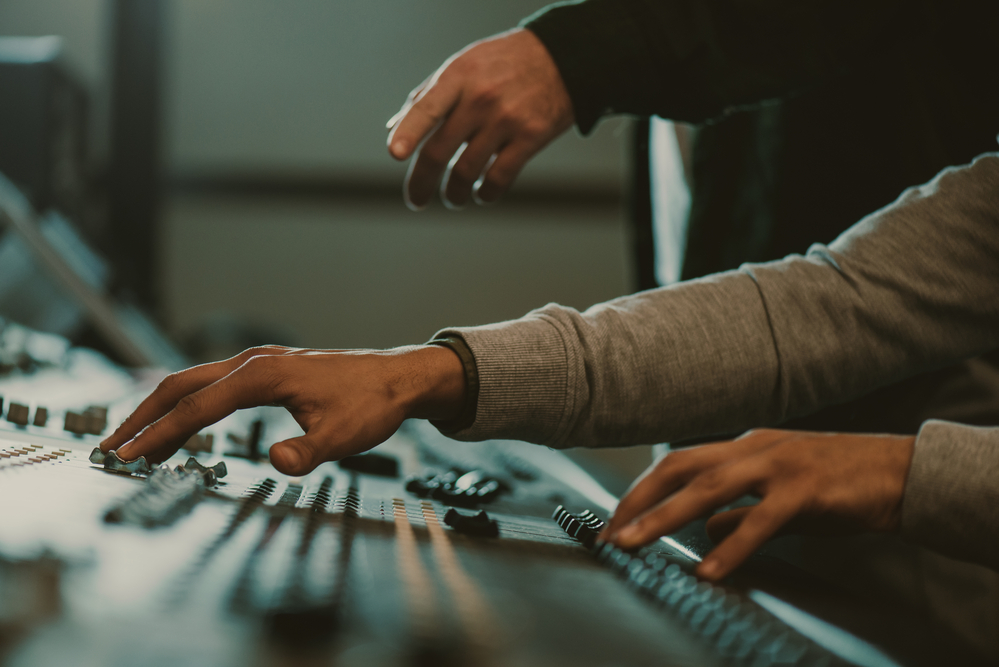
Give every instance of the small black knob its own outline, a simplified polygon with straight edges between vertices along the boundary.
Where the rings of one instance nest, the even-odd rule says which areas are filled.
[[[445,513],[444,522],[458,532],[480,537],[496,537],[499,533],[498,524],[488,516],[484,509],[473,515],[466,515],[452,508]]]

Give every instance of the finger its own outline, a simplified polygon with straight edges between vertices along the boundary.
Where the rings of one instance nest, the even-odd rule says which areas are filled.
[[[443,175],[454,157],[465,143],[479,130],[479,116],[459,110],[444,121],[439,128],[435,130],[419,149],[414,158],[406,178],[405,189],[408,204],[420,208],[426,206],[432,198]]]
[[[807,516],[802,515],[803,509],[799,509],[799,513],[785,522],[772,537],[798,533],[827,534],[847,534],[855,531],[837,521],[824,517]],[[709,518],[705,526],[706,533],[713,543],[718,544],[735,531],[744,519],[756,506],[738,508],[716,514]]]
[[[306,475],[327,459],[323,454],[324,449],[319,438],[313,435],[305,434],[305,435],[289,439],[276,443],[270,448],[269,457],[272,464],[278,471],[288,475],[297,476]]]
[[[496,157],[473,186],[472,195],[476,203],[484,205],[495,203],[507,192],[525,165],[538,150],[525,142],[513,142],[498,153]]]
[[[407,97],[406,101],[398,112],[389,119],[386,124],[386,129],[391,130],[405,115],[413,104],[422,94],[435,75],[433,74],[428,77],[418,86],[411,91]]]
[[[770,497],[748,511],[742,519],[737,528],[713,550],[709,554],[696,569],[698,575],[711,580],[718,580],[726,576],[755,552],[797,513],[797,503],[784,498]]]
[[[224,362],[220,362],[196,367],[169,375],[161,381],[154,391],[142,401],[134,411],[118,426],[112,434],[101,442],[100,447],[105,453],[117,449],[130,440],[144,428],[170,411],[183,396],[198,390],[218,380],[229,372]]]
[[[662,501],[702,471],[714,466],[724,460],[724,453],[703,446],[691,449],[669,453],[652,466],[632,484],[618,505],[599,539],[606,540],[629,524],[637,517]]]
[[[273,356],[257,356],[250,359],[237,369],[218,381],[179,400],[174,408],[161,418],[151,424],[118,450],[121,458],[130,460],[143,456],[162,460],[164,451],[169,456],[191,437],[202,429],[226,417],[239,409],[269,404],[284,398],[277,390],[278,383]]]
[[[502,147],[505,137],[499,133],[489,132],[480,132],[469,141],[464,150],[454,156],[449,164],[441,185],[441,197],[447,206],[459,207],[465,205],[471,196],[475,183],[481,179],[488,167],[492,165],[494,156]]]
[[[167,376],[149,396],[145,398],[114,432],[99,445],[103,452],[107,452],[119,448],[137,435],[140,431],[172,410],[182,398],[203,388],[226,376],[254,356],[285,353],[289,348],[277,346],[264,346],[249,349],[227,360],[201,365]]]
[[[732,533],[754,507],[740,507],[738,508],[718,513],[709,518],[705,525],[705,529],[709,538],[716,544],[720,543],[723,539]]]
[[[460,98],[460,89],[436,77],[428,86],[421,96],[414,102],[397,122],[388,137],[389,151],[393,158],[402,161],[413,155],[417,148],[450,113]]]
[[[631,549],[648,543],[659,537],[674,532],[691,521],[700,517],[719,507],[735,500],[756,487],[761,477],[759,464],[753,461],[718,468],[714,468],[700,474],[679,492],[640,516],[611,538],[620,548]]]

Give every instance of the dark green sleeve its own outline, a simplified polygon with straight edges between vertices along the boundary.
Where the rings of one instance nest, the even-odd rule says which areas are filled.
[[[586,0],[553,4],[521,22],[541,39],[555,60],[572,99],[579,129],[587,134],[600,117],[616,113],[654,114],[677,120],[700,122],[717,117],[732,109],[782,97],[823,78],[847,72],[893,40],[918,38],[918,27],[926,22],[920,9],[933,3],[886,0]]]

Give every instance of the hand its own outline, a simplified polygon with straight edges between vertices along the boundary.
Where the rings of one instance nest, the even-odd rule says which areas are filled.
[[[272,445],[269,458],[276,469],[289,475],[304,475],[323,462],[366,451],[389,438],[407,417],[450,419],[458,416],[465,394],[464,372],[458,356],[443,346],[415,346],[386,350],[324,351],[269,346],[248,350],[228,360],[199,366],[167,376],[110,437],[100,444],[103,451],[117,450],[119,456],[128,461],[142,456],[161,462],[177,451],[193,434],[242,408],[276,404],[287,408],[306,434]]]
[[[707,522],[708,535],[719,543],[698,567],[698,575],[715,581],[726,576],[782,528],[827,531],[892,531],[898,527],[901,502],[913,450],[915,437],[879,435],[830,434],[756,429],[735,440],[670,453],[647,470],[630,488],[600,537],[628,550],[680,529],[683,525],[749,493],[762,497],[759,504],[715,514]]]
[[[574,121],[571,101],[554,61],[540,40],[530,31],[518,28],[470,45],[447,60],[440,69],[411,93],[400,112],[387,123],[391,131],[388,138],[389,153],[398,161],[413,157],[403,188],[407,205],[416,210],[427,206],[444,173],[441,196],[447,206],[463,206],[473,194],[481,204],[493,202],[505,193],[530,157],[570,127]]]

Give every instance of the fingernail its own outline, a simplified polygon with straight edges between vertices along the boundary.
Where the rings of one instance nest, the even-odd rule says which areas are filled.
[[[128,460],[127,457],[133,447],[134,440],[130,440],[116,450],[117,455],[120,459],[124,460]]]
[[[295,470],[299,469],[301,464],[302,459],[301,456],[295,447],[289,446],[283,447],[284,454],[282,455],[288,468]]]

